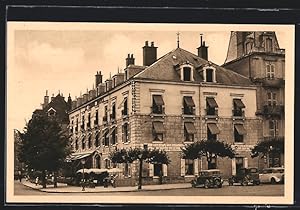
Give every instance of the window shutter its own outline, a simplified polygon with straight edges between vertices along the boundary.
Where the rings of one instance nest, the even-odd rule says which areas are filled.
[[[232,175],[236,175],[236,160],[234,157],[232,160]]]
[[[167,176],[167,171],[168,167],[167,164],[164,164],[162,165],[163,169],[163,176]]]
[[[154,165],[149,163],[149,176],[152,177],[153,177],[154,173]]]
[[[198,165],[198,161],[199,163],[198,159],[195,159],[194,162],[194,175],[198,176],[199,172]]]
[[[185,159],[181,159],[181,166],[180,164],[181,170],[181,176],[185,176]]]
[[[247,168],[248,168],[248,158],[245,157],[244,160],[244,167]]]

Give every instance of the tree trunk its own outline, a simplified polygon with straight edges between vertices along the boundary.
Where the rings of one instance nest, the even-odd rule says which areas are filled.
[[[139,161],[139,170],[138,185],[138,189],[142,189],[142,175],[143,161],[141,158]]]
[[[41,176],[42,186],[44,188],[46,188],[46,174],[45,170],[42,170],[42,178]]]
[[[53,173],[54,179],[54,188],[57,188],[57,172],[55,172]]]

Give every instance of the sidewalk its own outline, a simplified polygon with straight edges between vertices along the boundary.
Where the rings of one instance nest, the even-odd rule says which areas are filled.
[[[22,184],[31,188],[45,192],[52,193],[82,193],[86,192],[93,193],[97,193],[118,192],[124,192],[145,191],[165,190],[176,189],[182,189],[191,188],[191,184],[189,183],[170,184],[154,185],[144,185],[141,190],[138,190],[136,186],[119,187],[113,188],[110,185],[107,189],[102,186],[98,186],[94,188],[85,188],[85,191],[82,191],[82,187],[78,186],[69,186],[65,184],[59,183],[58,182],[58,187],[56,188],[55,189],[53,185],[47,185],[47,188],[42,188],[41,184],[36,186],[35,184],[28,181],[22,181]]]

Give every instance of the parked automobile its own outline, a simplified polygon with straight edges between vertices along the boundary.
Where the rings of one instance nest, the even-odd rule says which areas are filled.
[[[273,184],[280,183],[284,183],[284,168],[280,167],[275,167],[273,168],[266,168],[262,170],[262,171],[259,175],[260,181],[264,183],[269,183]]]
[[[204,170],[200,171],[199,176],[195,178],[195,179],[191,181],[192,187],[196,187],[213,188],[221,188],[223,183],[223,179],[222,181],[220,170],[216,169],[212,169],[208,170]]]
[[[251,183],[251,184],[255,185],[259,185],[260,183],[259,175],[258,170],[257,168],[252,167],[250,168],[241,168],[237,171],[236,175],[232,176],[228,181],[230,186],[231,186],[235,183],[239,183],[243,186],[245,186]]]

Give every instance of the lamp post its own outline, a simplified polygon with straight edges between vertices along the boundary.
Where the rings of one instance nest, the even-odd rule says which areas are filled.
[[[82,191],[85,191],[85,179],[84,170],[84,166],[86,162],[85,159],[81,159],[82,169],[83,167],[82,180]]]
[[[138,185],[138,189],[142,189],[142,173],[143,163],[142,156],[144,155],[140,154],[138,156],[140,162],[139,165],[139,176]]]

